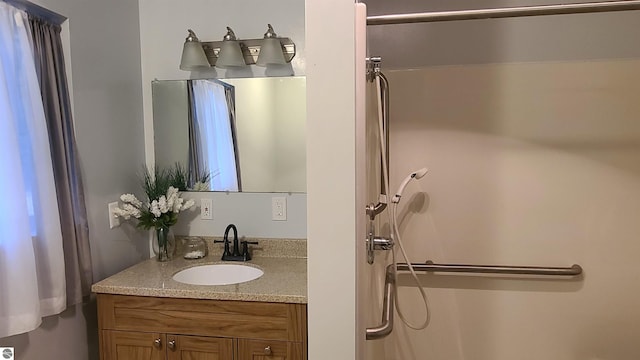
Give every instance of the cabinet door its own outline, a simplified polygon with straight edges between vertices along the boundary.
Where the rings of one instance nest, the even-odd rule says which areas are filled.
[[[238,360],[304,360],[302,347],[302,343],[294,342],[259,340],[254,340],[238,339]]]
[[[167,360],[234,360],[234,340],[225,338],[193,336],[172,335],[167,335]]]
[[[165,336],[158,333],[151,333],[122,331],[102,330],[102,339],[104,347],[102,360],[164,360],[165,356]]]

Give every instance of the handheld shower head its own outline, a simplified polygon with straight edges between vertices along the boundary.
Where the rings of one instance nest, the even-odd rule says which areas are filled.
[[[428,171],[428,169],[426,168],[422,168],[409,175],[416,179],[421,179]]]
[[[405,188],[411,180],[412,179],[420,179],[428,172],[428,168],[422,168],[409,174],[403,181],[393,197],[391,201],[396,204],[399,202],[403,192]]]

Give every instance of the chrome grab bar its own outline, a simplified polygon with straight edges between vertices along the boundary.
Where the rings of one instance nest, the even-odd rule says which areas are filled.
[[[516,17],[576,14],[621,11],[636,10],[640,10],[640,1],[636,0],[625,0],[621,1],[605,1],[567,4],[541,5],[514,7],[445,11],[417,13],[384,15],[367,16],[367,25],[380,25],[451,21],[469,20],[490,19]]]
[[[574,264],[570,267],[554,267],[520,266],[481,265],[445,264],[436,264],[429,260],[424,263],[413,263],[411,264],[415,271],[445,272],[466,273],[493,274],[530,275],[556,276],[573,277],[581,275],[583,271],[582,267],[578,264]],[[389,264],[386,269],[385,282],[385,291],[383,305],[382,321],[380,325],[366,329],[366,340],[373,340],[383,338],[390,334],[393,328],[393,319],[395,292],[395,279],[393,271],[394,264]],[[397,271],[408,271],[409,268],[407,263],[397,263]]]
[[[574,264],[570,267],[549,267],[527,266],[513,266],[491,265],[475,265],[453,264],[436,264],[429,260],[425,263],[412,263],[412,267],[417,271],[444,272],[476,273],[489,274],[535,275],[556,276],[577,276],[581,274],[583,270],[580,265]],[[408,271],[408,265],[405,263],[398,263],[397,271]]]
[[[393,273],[393,264],[389,264],[386,269],[385,284],[385,291],[383,303],[382,323],[378,326],[366,329],[366,340],[372,340],[384,338],[390,334],[393,328],[393,320],[395,292],[395,277]]]

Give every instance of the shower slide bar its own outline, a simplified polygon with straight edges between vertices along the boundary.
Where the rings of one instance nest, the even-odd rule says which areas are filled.
[[[583,270],[580,265],[574,264],[570,267],[549,267],[527,266],[473,265],[449,264],[436,264],[431,261],[424,263],[413,263],[411,264],[415,271],[446,272],[488,274],[534,275],[574,277],[582,274]],[[394,317],[395,279],[393,268],[394,264],[389,264],[386,269],[385,284],[385,290],[383,304],[382,322],[378,326],[366,329],[366,340],[374,340],[383,338],[390,334],[393,328]],[[409,271],[408,263],[398,263],[396,267],[397,271]]]
[[[482,9],[462,10],[430,12],[403,14],[382,15],[370,16],[367,17],[367,25],[378,25],[401,24],[428,22],[436,22],[503,18],[537,16],[592,13],[621,11],[636,10],[640,10],[640,1],[636,0],[625,0],[621,1],[608,1],[550,5],[545,5]]]

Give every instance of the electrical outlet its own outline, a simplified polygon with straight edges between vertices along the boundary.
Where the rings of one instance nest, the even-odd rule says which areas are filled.
[[[213,219],[212,212],[212,199],[206,198],[202,198],[200,201],[201,215],[201,219],[206,220],[211,220]]]
[[[115,217],[114,214],[115,209],[118,207],[118,202],[112,202],[108,204],[109,224],[110,229],[120,226],[120,218]]]
[[[285,197],[272,197],[272,220],[277,221],[283,221],[287,220],[287,205]]]

